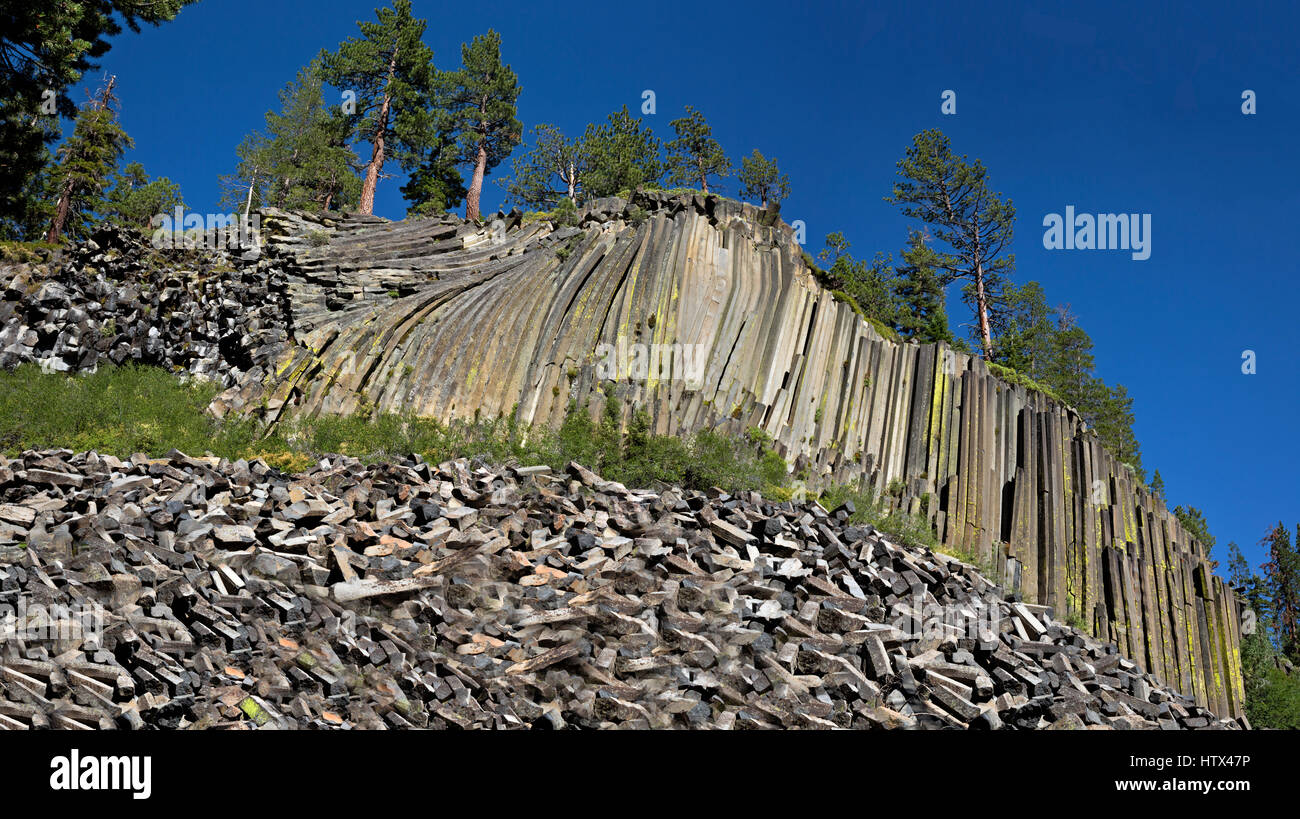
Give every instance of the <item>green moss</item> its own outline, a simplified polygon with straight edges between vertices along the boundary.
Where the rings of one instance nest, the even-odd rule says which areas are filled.
[[[989,371],[997,377],[1006,382],[1023,387],[1028,390],[1039,392],[1059,403],[1065,404],[1064,400],[1052,389],[1038,383],[1014,369],[992,362],[988,362]]]

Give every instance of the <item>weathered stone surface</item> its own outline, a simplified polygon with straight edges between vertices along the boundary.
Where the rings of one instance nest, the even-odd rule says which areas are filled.
[[[305,474],[288,477],[262,463],[172,455],[153,461],[55,451],[0,460],[0,508],[13,521],[40,507],[43,530],[82,532],[76,548],[65,550],[54,538],[34,538],[25,549],[0,550],[0,604],[19,615],[0,622],[0,728],[531,728],[1050,728],[1235,728],[1103,644],[1002,593],[974,568],[945,555],[901,547],[870,528],[848,525],[849,510],[714,493],[628,490],[573,463],[568,474],[456,461],[433,467],[417,460],[371,466],[333,455]],[[499,515],[460,515],[440,503],[450,496],[509,498]],[[23,476],[40,471],[76,477],[33,492]],[[215,484],[229,490],[210,494],[193,490]],[[791,559],[808,570],[786,571]]]

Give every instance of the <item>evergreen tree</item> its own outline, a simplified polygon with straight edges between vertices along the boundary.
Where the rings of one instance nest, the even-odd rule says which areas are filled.
[[[462,46],[462,68],[448,77],[449,89],[448,104],[454,131],[458,135],[459,160],[473,168],[470,184],[466,196],[466,219],[479,218],[482,187],[485,176],[512,152],[522,139],[522,126],[517,117],[517,100],[521,91],[516,74],[500,60],[500,35],[490,29],[487,34],[477,36],[469,43]]]
[[[1174,508],[1174,514],[1182,524],[1184,528],[1204,546],[1208,554],[1215,544],[1216,540],[1210,532],[1208,523],[1203,512],[1195,507],[1184,507],[1180,505]]]
[[[112,186],[107,193],[102,216],[114,224],[144,229],[149,227],[154,216],[172,212],[176,206],[184,207],[179,185],[164,177],[151,181],[141,162],[132,162],[114,177]]]
[[[1053,354],[1056,329],[1055,314],[1047,305],[1044,291],[1038,282],[1031,281],[1018,288],[1010,285],[1006,288],[1006,310],[1002,312],[994,326],[994,345],[997,361],[1036,381],[1048,383],[1047,374]]]
[[[586,197],[591,199],[616,195],[624,191],[632,191],[640,186],[657,184],[665,171],[660,157],[663,146],[648,127],[644,127],[641,119],[632,117],[625,106],[620,110],[611,114],[606,123],[588,125],[579,147],[580,157],[578,165],[586,170],[580,181]]]
[[[663,172],[660,143],[640,119],[633,118],[625,107],[611,114],[605,124],[589,124],[581,140],[569,140],[556,126],[545,124],[534,127],[534,148],[514,161],[512,178],[504,183],[508,200],[536,210],[550,210],[566,197],[574,203],[633,190],[642,185],[657,183]]]
[[[586,156],[579,142],[568,139],[555,125],[543,124],[534,127],[534,148],[514,160],[512,176],[503,183],[507,193],[507,201],[516,203],[533,210],[552,210],[564,197],[576,204],[582,180],[586,177]]]
[[[273,155],[270,145],[270,140],[263,132],[253,132],[245,137],[236,149],[237,163],[235,173],[219,177],[222,193],[219,203],[224,207],[238,207],[246,217],[251,210],[267,204],[264,195],[270,180],[275,178]]]
[[[1098,406],[1102,388],[1094,377],[1095,359],[1092,353],[1093,343],[1088,333],[1079,326],[1068,305],[1057,310],[1057,327],[1052,337],[1046,374],[1048,382],[1066,402],[1086,415],[1084,407],[1089,409]]]
[[[181,8],[194,0],[154,0],[144,3],[133,0],[95,0],[91,2],[36,2],[29,0],[9,0],[0,11],[0,85],[5,89],[0,98],[0,234],[34,236],[36,223],[44,233],[50,222],[39,218],[49,207],[42,201],[48,193],[41,175],[54,158],[47,148],[59,138],[58,117],[76,118],[78,110],[68,93],[111,47],[110,39],[125,27],[138,32],[142,23],[156,25],[173,19]]]
[[[224,205],[247,211],[255,206],[267,205],[284,209],[313,210],[341,209],[358,202],[361,184],[355,172],[356,156],[347,145],[348,123],[344,114],[325,104],[318,63],[313,63],[301,69],[295,80],[284,87],[279,94],[280,111],[265,114],[265,131],[248,135],[236,150],[238,161],[235,174],[223,179]]]
[[[113,90],[116,84],[116,77],[110,77],[95,99],[77,113],[73,133],[58,150],[59,164],[52,174],[52,183],[56,198],[46,241],[56,242],[66,233],[76,237],[83,236],[86,226],[103,205],[105,188],[122,155],[134,143],[121,127],[112,105],[116,100]]]
[[[963,299],[971,308],[985,359],[993,359],[992,326],[1004,304],[1004,285],[1014,266],[1014,255],[1008,252],[1012,240],[1015,212],[1011,200],[989,190],[986,168],[978,161],[972,163],[952,153],[949,139],[935,128],[918,134],[897,169],[901,178],[888,201],[900,205],[904,214],[929,226],[943,251],[936,250],[935,265],[943,288],[957,280],[964,281]]]
[[[878,322],[892,329],[897,324],[899,309],[894,293],[895,272],[890,263],[890,258],[878,253],[871,263],[855,259],[849,252],[850,244],[841,232],[833,232],[826,237],[826,247],[819,255],[819,259],[831,265],[825,273],[827,279],[826,284],[834,290],[848,296],[865,317]]]
[[[1280,521],[1260,544],[1266,548],[1269,559],[1264,565],[1266,586],[1271,603],[1271,624],[1274,630],[1273,637],[1277,650],[1294,662],[1300,661],[1300,549],[1293,546],[1287,528]],[[1297,543],[1300,543],[1300,525],[1297,525]]]
[[[936,272],[936,253],[927,245],[924,232],[913,230],[909,232],[909,244],[902,253],[902,264],[897,270],[892,284],[897,306],[896,310],[895,329],[903,339],[927,343],[942,341],[951,344],[953,338],[948,323],[944,302],[944,289]]]
[[[421,40],[427,21],[412,17],[410,0],[395,0],[393,7],[377,9],[377,22],[358,22],[362,37],[344,40],[334,52],[322,51],[319,57],[322,79],[339,90],[355,92],[355,110],[345,115],[349,138],[367,141],[371,148],[370,160],[365,163],[358,208],[362,214],[373,214],[376,187],[389,158],[398,161],[405,170],[413,170],[424,157],[432,136],[433,126],[431,110],[436,89],[436,71],[432,65],[433,52]]]
[[[768,208],[769,202],[779,209],[781,202],[789,196],[790,186],[788,176],[780,172],[775,160],[770,160],[763,156],[760,151],[754,149],[751,155],[742,159],[742,166],[739,175],[739,181],[741,185],[740,193],[742,197],[757,198],[762,208]]]
[[[468,192],[458,168],[458,146],[452,128],[452,120],[446,109],[439,104],[435,106],[432,112],[435,124],[419,165],[411,174],[407,183],[400,190],[409,204],[408,214],[433,214],[449,212],[464,200]]]
[[[1087,406],[1084,417],[1096,430],[1100,439],[1116,456],[1120,461],[1132,467],[1139,480],[1145,481],[1145,473],[1142,467],[1140,447],[1133,429],[1135,418],[1132,399],[1123,385],[1107,386],[1098,379],[1094,383],[1100,388],[1097,392],[1099,403],[1094,406]]]
[[[36,152],[39,158],[31,172],[27,173],[11,196],[0,197],[6,200],[0,207],[0,239],[11,240],[28,240],[43,239],[49,227],[57,194],[54,190],[53,174],[57,167],[54,154],[47,147],[39,147]],[[58,120],[54,117],[43,117],[40,123],[41,127],[51,132],[50,140],[58,136]],[[19,184],[19,180],[7,179],[0,183],[0,188],[4,188],[7,183]],[[0,154],[6,149],[0,145]]]
[[[1155,470],[1150,487],[1151,494],[1154,498],[1163,504],[1166,500],[1166,490],[1165,485],[1159,470]],[[1236,544],[1230,544],[1230,548],[1236,548]]]
[[[709,178],[715,176],[721,179],[729,176],[731,165],[720,145],[712,136],[711,129],[701,112],[688,105],[686,109],[687,115],[670,123],[677,136],[667,144],[667,168],[669,184],[678,185],[698,185],[705,194],[709,193]]]

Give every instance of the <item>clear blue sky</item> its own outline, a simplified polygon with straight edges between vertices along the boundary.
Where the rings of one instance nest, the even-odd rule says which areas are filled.
[[[636,113],[644,89],[656,91],[658,111],[648,122],[662,137],[687,103],[702,109],[735,162],[755,147],[778,160],[793,182],[783,216],[805,221],[814,253],[828,231],[843,230],[859,256],[899,250],[907,223],[883,198],[891,190],[895,163],[917,131],[940,126],[960,152],[985,161],[995,187],[1017,206],[1017,281],[1042,281],[1051,304],[1068,303],[1094,341],[1099,375],[1130,388],[1148,475],[1159,467],[1171,502],[1203,508],[1226,561],[1226,543],[1235,539],[1258,564],[1258,539],[1281,518],[1292,531],[1300,516],[1296,470],[1300,460],[1300,333],[1296,321],[1300,290],[1295,223],[1300,202],[1296,133],[1300,133],[1300,13],[1284,4],[983,3],[787,3],[458,3],[414,1],[439,67],[455,67],[461,43],[491,27],[502,33],[504,56],[521,78],[520,118],[527,127],[550,121],[571,134],[625,104]],[[137,143],[131,158],[179,183],[192,210],[216,211],[217,175],[232,170],[235,146],[276,103],[276,93],[319,50],[356,34],[357,19],[373,19],[376,0],[201,0],[168,25],[118,37],[102,66],[118,75],[124,125]],[[1143,262],[1117,251],[1045,251],[1042,217],[1072,204],[1081,212],[1138,212],[1152,215],[1152,254]],[[399,219],[401,177],[381,181],[375,212]],[[484,210],[500,205],[505,164],[488,179]],[[940,115],[941,91],[957,92],[957,115]],[[1247,348],[1257,353],[1257,374],[1242,375],[1240,356]],[[1242,90],[1256,91],[1258,114],[1242,115]]]

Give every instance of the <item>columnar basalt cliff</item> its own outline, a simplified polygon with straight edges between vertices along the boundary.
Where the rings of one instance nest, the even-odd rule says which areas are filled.
[[[573,401],[599,412],[610,380],[625,410],[646,407],[659,433],[676,434],[711,428],[738,434],[760,427],[811,486],[862,480],[904,510],[928,517],[944,543],[977,556],[1030,603],[1052,607],[1061,618],[1072,614],[1160,679],[1226,716],[1243,712],[1238,601],[1209,565],[1207,552],[1103,445],[1071,408],[994,376],[982,361],[937,345],[901,344],[888,339],[816,281],[788,227],[766,211],[716,197],[637,192],[630,201],[603,198],[580,212],[576,227],[502,213],[482,226],[450,217],[389,222],[371,217],[326,217],[264,211],[265,251],[257,262],[239,262],[239,277],[254,269],[274,285],[274,301],[259,305],[258,340],[231,325],[216,334],[241,356],[223,374],[230,387],[213,406],[216,413],[257,412],[273,423],[291,415],[379,410],[409,411],[442,419],[513,414],[523,423],[558,424]],[[601,349],[678,344],[702,358],[700,378],[686,378],[682,356],[646,377],[603,378]],[[9,359],[41,358],[40,344],[4,348]]]

